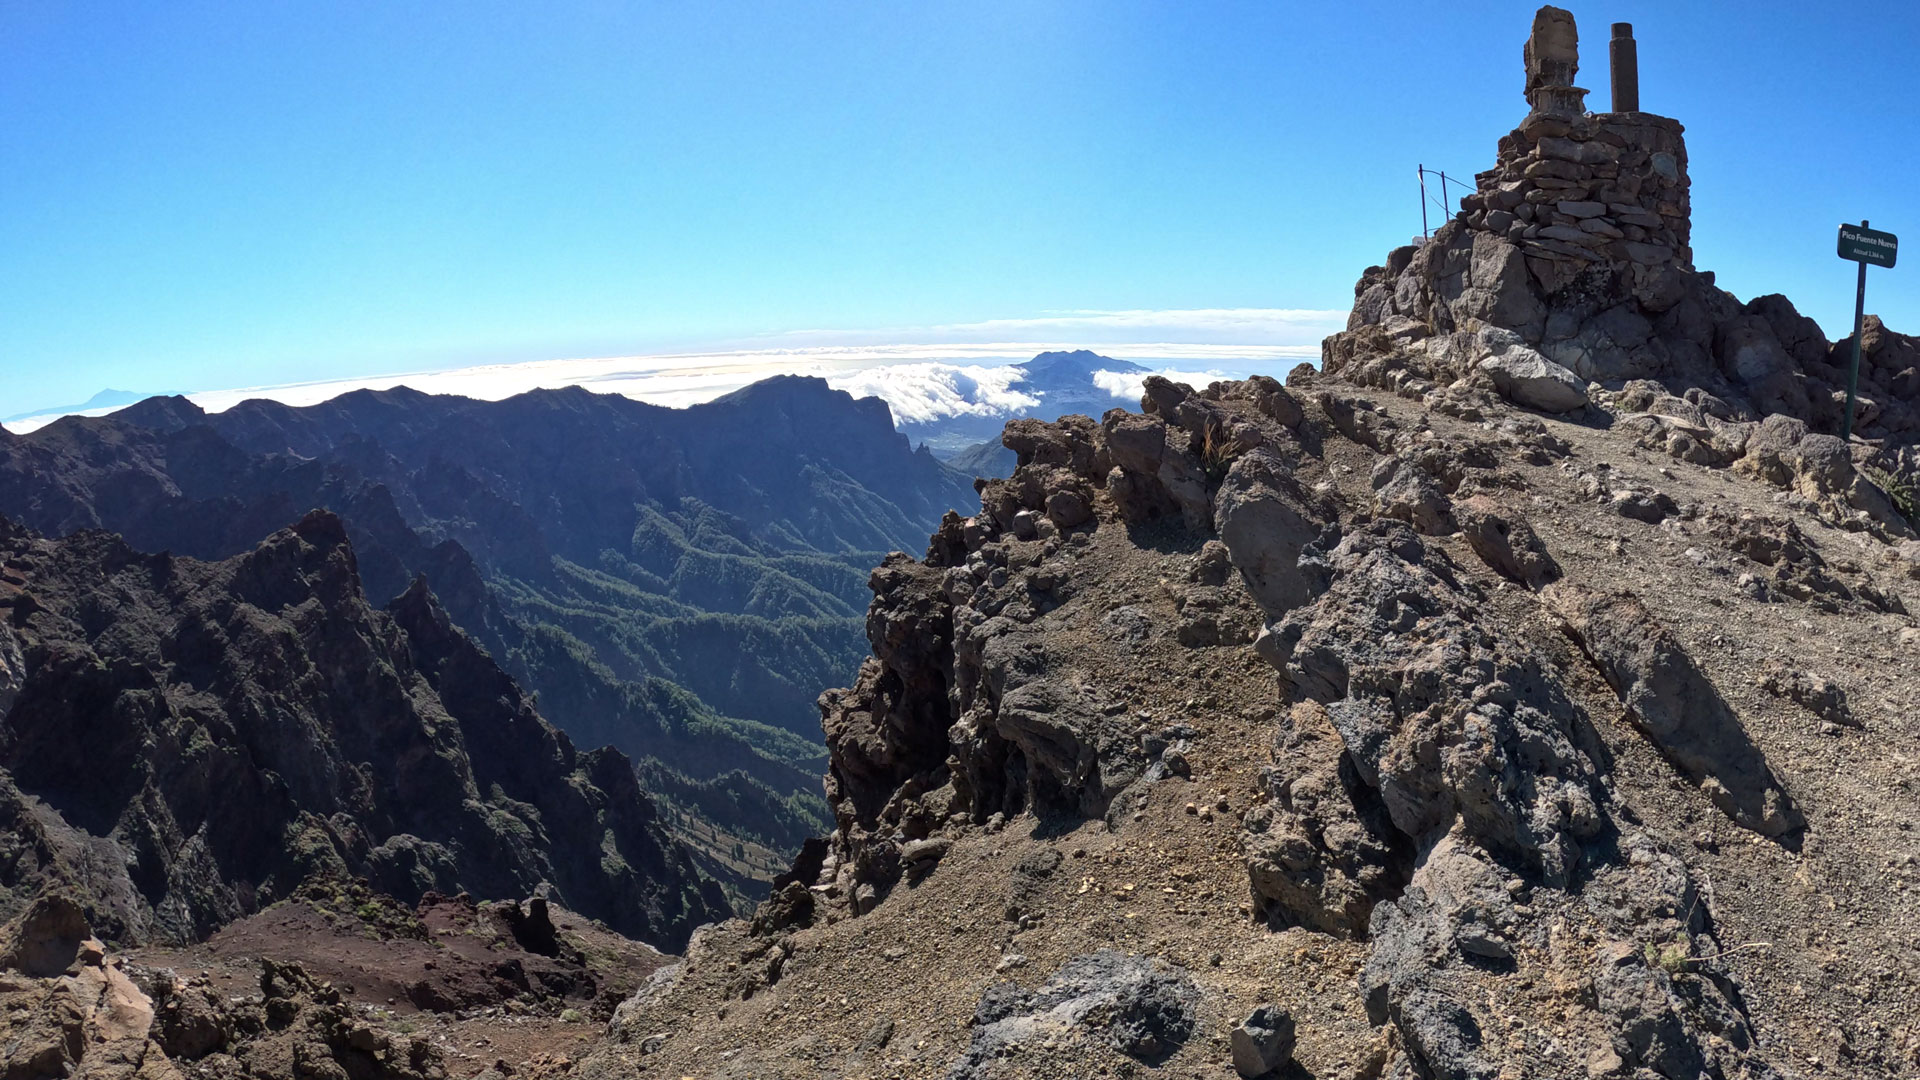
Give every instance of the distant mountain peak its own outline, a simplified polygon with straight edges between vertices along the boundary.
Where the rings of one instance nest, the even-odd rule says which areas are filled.
[[[985,444],[984,454],[996,460],[999,435],[1006,421],[1026,417],[1050,420],[1072,413],[1096,417],[1139,396],[1133,385],[1154,369],[1085,349],[1043,351],[1019,364],[991,368],[991,378],[977,368],[953,368],[931,372],[909,366],[904,377],[892,386],[892,397],[909,399],[909,407],[898,411],[898,429],[942,458]],[[978,460],[970,468],[999,468]]]
[[[754,410],[771,410],[780,415],[795,419],[820,420],[823,415],[817,410],[828,409],[859,418],[877,430],[883,427],[890,436],[894,427],[892,415],[885,401],[876,397],[856,397],[847,391],[834,388],[822,377],[798,375],[776,375],[755,382],[715,399],[709,405]]]
[[[115,389],[105,389],[94,394],[86,401],[82,403],[42,407],[0,418],[0,422],[15,421],[54,414],[78,413],[108,408],[119,405],[129,405],[155,395]]]
[[[1067,351],[1058,350],[1042,352],[1021,366],[1029,381],[1039,381],[1064,377],[1089,377],[1094,371],[1145,372],[1149,369],[1134,363],[1104,356],[1086,349]]]
[[[844,391],[834,390],[825,379],[815,376],[780,374],[761,379],[715,399],[716,403],[729,402],[733,403],[800,396],[825,397],[842,396],[852,398]]]
[[[109,414],[113,418],[137,426],[163,432],[172,432],[203,422],[207,414],[202,408],[182,395],[162,395],[149,397]]]

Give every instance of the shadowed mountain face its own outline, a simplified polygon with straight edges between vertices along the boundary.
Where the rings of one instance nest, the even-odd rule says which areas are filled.
[[[1137,401],[1137,392],[1119,395],[1095,382],[1096,373],[1144,374],[1149,368],[1083,350],[1043,352],[1018,367],[1021,377],[1007,386],[1008,391],[1039,399],[1037,407],[983,407],[968,413],[899,425],[902,433],[947,460],[974,451],[962,471],[974,476],[970,469],[995,464],[1001,430],[1009,420],[1031,417],[1050,421],[1071,413],[1099,419],[1107,410]],[[1011,471],[1010,461],[1005,472],[979,472],[984,476],[1003,477]]]
[[[886,549],[914,546],[946,509],[974,499],[966,478],[909,446],[878,399],[856,400],[816,379],[774,378],[689,410],[666,409],[574,388],[487,402],[401,390],[356,392],[306,409],[257,400],[211,416],[182,398],[153,398],[104,419],[69,418],[24,436],[0,434],[0,511],[51,537],[96,527],[120,533],[133,548],[213,559],[235,555],[317,506],[337,512],[354,544],[368,595],[391,598],[422,574],[453,620],[539,698],[542,711],[586,745],[610,744],[704,782],[737,770],[772,795],[806,799],[816,820],[820,748],[814,699],[821,687],[844,681],[861,657],[866,571]],[[803,836],[782,833],[760,840],[791,847]]]
[[[9,908],[44,887],[77,889],[95,926],[119,940],[195,940],[292,892],[308,878],[358,876],[410,903],[429,890],[519,899],[547,885],[563,903],[664,948],[678,947],[696,925],[726,913],[726,898],[666,829],[625,756],[611,749],[582,753],[446,615],[421,579],[380,612],[368,603],[341,519],[317,510],[243,554],[218,562],[139,553],[103,531],[42,540],[0,518],[0,833],[0,901]]]

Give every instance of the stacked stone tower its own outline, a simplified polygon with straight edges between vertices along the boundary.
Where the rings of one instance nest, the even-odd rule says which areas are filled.
[[[1685,401],[1682,420],[1696,427],[1670,442],[1691,460],[1729,460],[1740,453],[1741,426],[1777,413],[1819,433],[1840,431],[1850,343],[1834,344],[1779,294],[1742,301],[1716,286],[1713,273],[1694,269],[1687,151],[1680,122],[1639,110],[1637,58],[1631,25],[1615,24],[1612,37],[1613,111],[1587,112],[1587,91],[1574,84],[1580,69],[1578,29],[1569,11],[1545,6],[1536,14],[1523,48],[1527,113],[1513,131],[1499,139],[1493,167],[1481,173],[1457,215],[1423,243],[1400,248],[1361,276],[1347,330],[1323,343],[1323,370],[1362,384],[1390,387],[1440,408],[1459,408],[1479,394],[1529,387],[1527,407],[1573,412],[1604,391],[1638,400]],[[1869,316],[1860,380],[1862,420],[1854,433],[1920,460],[1920,341],[1888,332]],[[1706,448],[1709,422],[1735,425],[1718,430],[1727,449]]]
[[[1586,113],[1584,90],[1572,85],[1578,69],[1578,32],[1571,13],[1548,6],[1539,10],[1524,50],[1526,70],[1525,95],[1531,109],[1519,127],[1499,141],[1496,166],[1477,175],[1477,191],[1461,201],[1467,227],[1505,236],[1519,245],[1533,273],[1550,292],[1594,264],[1692,267],[1687,161],[1682,126],[1677,120],[1641,112]],[[1637,101],[1637,87],[1615,86],[1615,97]]]
[[[1687,163],[1682,124],[1675,120],[1642,112],[1586,113],[1584,90],[1572,85],[1578,69],[1578,31],[1570,12],[1547,6],[1538,12],[1523,52],[1526,69],[1525,95],[1531,110],[1518,128],[1500,140],[1495,167],[1477,175],[1477,192],[1461,200],[1467,228],[1499,234],[1518,244],[1539,282],[1551,292],[1594,264],[1692,267]],[[1637,86],[1615,86],[1615,97],[1637,102]]]

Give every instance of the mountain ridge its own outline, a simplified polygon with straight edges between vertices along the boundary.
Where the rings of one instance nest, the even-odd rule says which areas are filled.
[[[8,860],[5,884],[9,909],[53,884],[80,889],[92,925],[121,943],[195,941],[318,878],[362,877],[409,903],[434,890],[516,900],[542,889],[634,936],[671,948],[728,907],[720,889],[667,834],[625,756],[611,750],[579,751],[450,619],[421,578],[381,611],[366,600],[345,526],[337,516],[317,510],[245,553],[217,562],[135,552],[115,535],[91,530],[48,541],[0,518],[1,698],[7,722],[0,746],[7,810],[28,846]]]
[[[70,418],[0,441],[0,509],[51,535],[100,526],[124,535],[135,548],[217,559],[243,550],[316,506],[342,514],[370,594],[396,597],[423,574],[454,620],[542,700],[547,715],[588,743],[614,745],[682,772],[717,811],[733,814],[734,796],[698,786],[740,769],[775,798],[800,797],[818,818],[819,743],[811,705],[819,687],[856,662],[865,568],[885,550],[920,534],[952,503],[972,496],[965,479],[907,444],[878,400],[861,403],[815,379],[787,378],[748,388],[711,404],[678,411],[569,387],[491,403],[397,390],[361,391],[305,409],[257,400],[211,415],[183,398],[151,398],[105,418]],[[774,839],[791,850],[808,832],[790,821]]]

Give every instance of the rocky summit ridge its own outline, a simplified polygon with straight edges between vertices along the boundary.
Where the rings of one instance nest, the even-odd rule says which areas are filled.
[[[808,842],[751,918],[710,922],[562,1054],[534,1050],[509,1015],[347,1008],[339,990],[267,957],[257,992],[216,1007],[206,981],[150,979],[127,992],[73,913],[50,900],[31,906],[0,941],[58,940],[57,950],[0,949],[9,1078],[183,1069],[206,1076],[700,1078],[1312,1077],[1345,1080],[1743,1080],[1920,1075],[1920,624],[1920,564],[1900,375],[1913,341],[1873,328],[1867,411],[1851,445],[1834,435],[1834,348],[1780,299],[1741,304],[1693,266],[1680,125],[1648,114],[1584,112],[1572,16],[1544,7],[1524,50],[1529,114],[1454,222],[1362,276],[1350,329],[1328,340],[1322,368],[1195,388],[1149,377],[1138,409],[1006,425],[1013,474],[977,482],[978,513],[945,515],[920,556],[894,551],[870,572],[865,657],[852,684],[820,695],[832,831]],[[411,919],[490,940],[464,967],[513,955],[522,986],[582,977],[520,956],[556,944],[532,904],[481,910],[432,895]],[[290,903],[226,932],[250,943],[262,920],[309,917]],[[205,1014],[225,1040],[178,1041]],[[0,671],[21,671],[25,652],[0,648]],[[100,621],[74,604],[78,639]]]
[[[1288,382],[1219,383],[1201,391],[1150,380],[1142,412],[1009,426],[1015,476],[982,485],[982,512],[945,522],[922,559],[897,553],[874,572],[869,659],[854,686],[822,696],[836,831],[808,850],[754,920],[707,928],[661,985],[625,1004],[585,1075],[940,1076],[1718,1077],[1920,1075],[1920,1015],[1913,1010],[1920,730],[1913,725],[1918,554],[1908,541],[1826,516],[1765,476],[1671,461],[1607,427],[1538,416],[1480,390],[1466,419],[1302,368]]]
[[[1602,394],[1618,407],[1623,425],[1643,446],[1695,463],[1824,472],[1823,484],[1864,520],[1889,522],[1888,500],[1850,481],[1853,461],[1898,478],[1909,507],[1920,439],[1920,342],[1868,316],[1862,334],[1855,446],[1840,444],[1853,340],[1831,341],[1785,297],[1774,293],[1742,302],[1693,265],[1690,182],[1681,123],[1645,112],[1586,113],[1577,104],[1584,92],[1568,85],[1578,67],[1573,17],[1560,9],[1542,8],[1527,56],[1530,110],[1520,126],[1499,140],[1496,166],[1477,175],[1477,190],[1461,199],[1461,212],[1424,243],[1397,249],[1358,281],[1348,328],[1323,344],[1323,370],[1353,382],[1431,400],[1436,408],[1470,385],[1493,389],[1530,408],[1568,414]],[[1793,463],[1775,466],[1782,450]]]
[[[1140,411],[1008,424],[1012,477],[978,482],[980,513],[946,517],[922,558],[895,552],[872,573],[868,658],[853,685],[821,696],[835,831],[807,848],[753,919],[706,928],[659,984],[625,1003],[583,1074],[715,1076],[1630,1078],[1920,1076],[1918,860],[1919,550],[1911,514],[1911,340],[1870,325],[1859,441],[1838,439],[1838,347],[1777,296],[1743,305],[1694,268],[1682,127],[1652,114],[1584,112],[1572,15],[1545,7],[1524,50],[1530,112],[1452,223],[1362,276],[1349,329],[1327,340],[1323,368],[1196,389],[1149,377]]]

